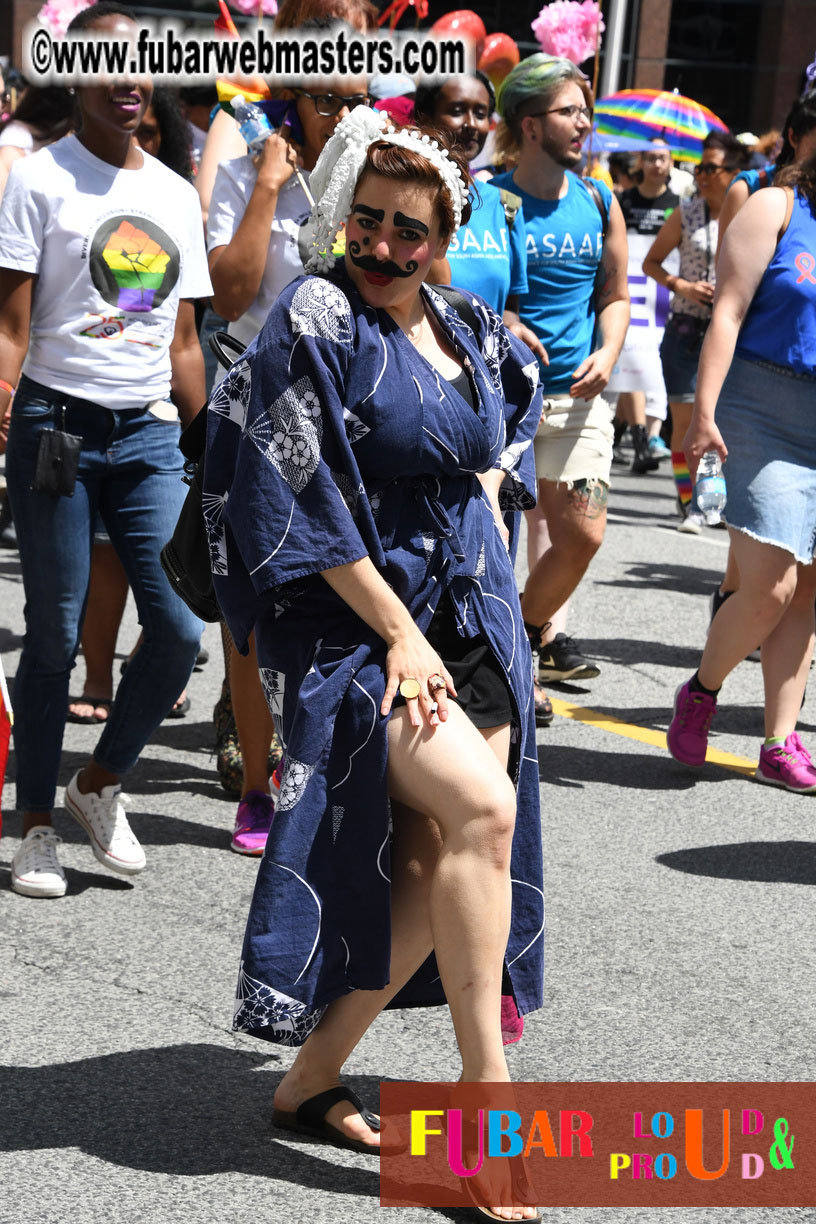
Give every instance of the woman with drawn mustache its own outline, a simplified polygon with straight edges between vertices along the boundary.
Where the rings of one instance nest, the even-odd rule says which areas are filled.
[[[509,1080],[499,1019],[503,989],[524,1013],[541,1006],[543,896],[530,656],[506,540],[515,536],[517,511],[533,504],[535,483],[531,444],[540,413],[536,362],[478,296],[449,299],[421,282],[469,211],[467,167],[442,133],[388,127],[385,117],[360,107],[339,124],[310,177],[316,200],[311,270],[281,293],[260,334],[211,398],[204,498],[216,591],[238,647],[254,628],[261,678],[286,750],[282,786],[249,917],[234,1018],[236,1028],[299,1050],[275,1093],[274,1125],[359,1151],[379,1152],[379,1120],[339,1081],[342,1066],[382,1008],[449,1004],[462,1060],[461,1079],[471,1084]],[[477,1207],[496,1218],[538,1219],[520,1174],[491,1192],[471,1186]],[[346,223],[346,260],[331,256],[334,234]]]

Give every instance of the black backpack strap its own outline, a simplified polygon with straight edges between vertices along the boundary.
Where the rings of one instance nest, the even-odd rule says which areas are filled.
[[[449,285],[436,285],[432,288],[454,309],[475,334],[479,334],[475,311],[466,297],[457,289]]]
[[[602,226],[602,237],[605,241],[609,226],[609,212],[603,197],[595,182],[590,178],[581,180],[592,198],[601,216]]]
[[[207,411],[206,404],[180,435],[179,447],[186,460],[197,464],[203,457],[206,443]],[[247,347],[228,333],[219,330],[209,338],[210,347],[220,364],[226,369],[239,359]]]
[[[522,201],[520,196],[504,188],[500,188],[500,195],[508,228],[511,231],[517,215],[521,207]]]

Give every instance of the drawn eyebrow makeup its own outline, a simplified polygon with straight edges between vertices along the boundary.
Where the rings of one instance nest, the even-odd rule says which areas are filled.
[[[372,208],[362,203],[354,204],[353,213],[361,213],[377,221],[381,222],[384,218],[384,210]]]
[[[405,216],[405,215],[398,211],[394,215],[394,220],[397,225],[416,229],[424,235],[429,235],[429,228],[419,220]]]

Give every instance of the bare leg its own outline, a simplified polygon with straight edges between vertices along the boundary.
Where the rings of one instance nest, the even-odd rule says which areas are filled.
[[[111,699],[113,694],[113,665],[118,634],[127,599],[129,587],[124,568],[110,541],[96,539],[92,549],[91,572],[88,601],[82,631],[82,644],[86,673],[82,699],[69,703],[69,710],[81,716],[95,715],[99,722],[107,718],[107,708],[96,706],[86,698]]]
[[[711,625],[698,673],[701,684],[706,688],[716,690],[737,664],[760,643],[764,644],[766,639],[778,626],[794,594],[796,583],[796,564],[792,555],[773,545],[765,544],[731,528],[730,537],[741,579],[740,587],[721,607]]]
[[[645,393],[638,391],[620,393],[617,400],[616,414],[620,419],[624,420],[630,425],[645,426],[646,421],[645,408]]]
[[[551,545],[551,541],[545,513],[540,499],[535,508],[525,513],[527,529],[527,554],[528,572],[532,573],[541,557],[547,552]],[[541,640],[544,645],[553,640],[557,633],[566,631],[569,608],[569,599],[554,612],[550,618],[550,628],[541,634]]]
[[[765,736],[785,739],[796,728],[814,649],[814,599],[816,595],[816,565],[802,566],[797,565],[797,584],[795,593],[778,624],[763,641],[761,657],[765,687]]]
[[[723,594],[736,591],[739,586],[739,570],[734,555],[733,547],[729,547],[726,569],[722,580],[720,584],[720,590]]]
[[[554,615],[567,601],[579,584],[602,541],[605,529],[608,485],[601,481],[578,481],[571,489],[565,484],[541,480],[539,484],[539,498],[548,524],[551,544],[528,577],[522,602],[524,620],[533,625],[539,625],[552,620]]]
[[[274,731],[274,723],[266,701],[259,674],[254,635],[250,635],[249,654],[243,657],[233,645],[231,650],[229,672],[233,709],[243,763],[243,778],[242,797],[252,790],[269,793],[268,754]]]
[[[338,1083],[341,1068],[371,1023],[423,963],[433,948],[429,911],[430,884],[441,847],[441,837],[435,820],[392,800],[393,821],[391,913],[392,945],[389,985],[378,991],[357,990],[333,1002],[297,1056],[275,1093],[275,1107],[292,1111],[305,1100]],[[349,1103],[341,1102],[329,1111],[326,1119],[352,1136],[377,1145],[380,1137],[371,1131]]]
[[[509,850],[515,814],[515,796],[510,780],[493,752],[484,755],[484,739],[459,709],[452,706],[447,722],[434,729],[410,727],[406,709],[396,711],[389,725],[389,785],[395,805],[395,835],[392,880],[392,943],[391,982],[382,991],[356,991],[332,1003],[297,1057],[276,1093],[276,1106],[292,1109],[304,1099],[336,1082],[343,1063],[375,1017],[434,949],[462,1051],[464,1079],[507,1080],[500,1028],[501,976],[509,926]],[[357,1115],[345,1125],[358,1124],[359,1137],[372,1138]],[[490,737],[500,746],[500,731]]]

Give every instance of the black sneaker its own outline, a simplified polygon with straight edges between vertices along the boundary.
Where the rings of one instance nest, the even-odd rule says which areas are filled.
[[[540,647],[538,665],[538,682],[555,681],[582,680],[597,677],[600,673],[599,667],[583,656],[575,639],[563,633],[558,633],[553,641]]]

